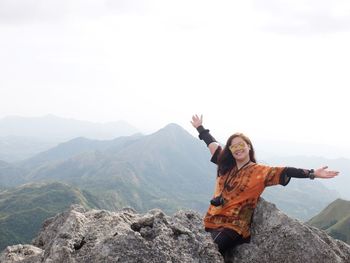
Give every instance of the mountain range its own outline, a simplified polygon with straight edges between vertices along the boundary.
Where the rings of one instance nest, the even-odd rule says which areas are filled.
[[[126,183],[135,190],[142,192],[152,198],[149,194],[163,192],[159,189],[166,189],[163,193],[169,201],[178,199],[178,180],[185,178],[183,187],[191,188],[195,181],[204,181],[195,174],[205,174],[208,182],[202,191],[202,186],[198,186],[199,192],[211,193],[212,188],[213,176],[216,168],[208,162],[209,156],[202,142],[188,133],[181,127],[175,124],[170,124],[157,132],[148,136],[139,135],[119,137],[113,140],[93,140],[80,137],[61,144],[24,161],[15,164],[5,166],[10,175],[6,181],[3,177],[4,169],[0,170],[0,185],[7,186],[17,186],[22,179],[22,183],[47,180],[52,181],[56,180],[71,183],[79,187],[85,187],[90,190],[104,192],[106,187],[114,191]],[[312,206],[306,207],[310,198],[316,201],[318,196],[313,192],[321,192],[324,198],[319,199],[321,204],[314,206],[320,209],[338,197],[336,193],[328,190],[321,184],[317,180],[313,182],[303,180],[293,179],[289,186],[282,190],[268,189],[266,198],[270,199],[278,196],[280,192],[289,198],[279,198],[285,203],[292,199],[293,194],[303,195],[305,200],[301,202],[304,212],[312,209],[313,215],[321,210],[315,211]],[[295,162],[296,167],[314,167],[312,162],[305,160],[308,158],[302,158],[304,165],[299,162]],[[286,160],[276,160],[267,160],[267,164],[276,165],[284,161],[287,165],[291,163]],[[171,194],[175,197],[169,199],[170,190],[176,184],[176,193]],[[118,188],[111,187],[113,183],[119,186]],[[142,209],[140,205],[135,204],[137,209]],[[140,181],[147,187],[140,187]],[[186,190],[184,200],[189,196]],[[309,213],[302,219],[308,219]],[[144,189],[152,189],[152,191],[144,191]],[[173,177],[172,172],[178,175]],[[287,205],[284,204],[281,209]],[[205,204],[202,209],[206,208]]]
[[[113,210],[125,205],[130,205],[142,211],[156,207],[160,207],[167,212],[173,212],[182,207],[192,208],[202,212],[206,210],[214,187],[215,173],[215,166],[209,162],[210,155],[203,142],[194,137],[177,124],[171,124],[150,135],[137,134],[132,136],[125,136],[110,140],[94,140],[80,137],[61,144],[26,160],[13,164],[0,162],[0,187],[14,187],[24,183],[50,181],[61,181],[86,190],[99,197],[105,204],[104,208]],[[319,212],[328,204],[338,197],[337,193],[326,188],[317,180],[293,179],[287,187],[275,187],[266,190],[265,197],[275,203],[283,210],[295,217],[306,220]]]
[[[21,171],[16,174],[10,174],[6,177],[1,177],[0,185],[9,187],[14,185],[15,178],[23,183],[49,181],[61,181],[87,190],[100,197],[105,203],[105,207],[112,210],[125,205],[130,205],[141,211],[155,207],[159,207],[167,211],[173,212],[180,207],[190,207],[196,209],[205,210],[213,188],[215,169],[208,161],[210,157],[205,145],[188,133],[181,127],[175,124],[170,124],[153,134],[145,136],[139,135],[123,137],[108,141],[102,141],[78,138],[62,144],[27,160],[12,165],[12,170]]]

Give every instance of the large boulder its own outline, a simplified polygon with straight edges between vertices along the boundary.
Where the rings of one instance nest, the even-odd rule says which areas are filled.
[[[203,231],[201,214],[190,211],[180,211],[170,217],[158,209],[151,210],[144,215],[140,214],[129,208],[124,209],[118,212],[111,212],[102,210],[93,210],[87,211],[79,206],[74,206],[69,210],[46,221],[37,238],[33,241],[33,245],[19,245],[7,247],[0,256],[0,262],[6,263],[13,262],[31,263],[44,262],[62,262],[66,263],[73,262],[121,262],[125,263],[132,262],[167,262],[171,263],[201,262],[205,263],[224,262],[222,257],[211,240],[210,235]]]
[[[311,226],[304,224],[300,221],[289,217],[277,209],[275,205],[261,199],[255,211],[252,226],[251,238],[250,242],[239,246],[235,249],[226,255],[226,262],[252,263],[253,262],[265,263],[276,262],[293,262],[297,263],[301,262],[314,263],[350,263],[350,246],[343,242],[332,238],[323,231]]]

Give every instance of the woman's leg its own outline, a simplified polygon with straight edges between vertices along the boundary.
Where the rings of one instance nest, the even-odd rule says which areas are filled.
[[[224,257],[226,251],[231,248],[241,243],[242,243],[242,237],[236,232],[230,229],[222,228],[224,229],[217,229],[219,230],[214,229],[210,231],[214,242],[218,245],[219,251]]]

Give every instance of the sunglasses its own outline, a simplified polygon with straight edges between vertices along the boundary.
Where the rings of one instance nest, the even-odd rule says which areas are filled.
[[[238,151],[238,150],[242,150],[246,148],[246,144],[244,142],[240,142],[235,144],[234,144],[229,147],[229,148],[232,153]]]

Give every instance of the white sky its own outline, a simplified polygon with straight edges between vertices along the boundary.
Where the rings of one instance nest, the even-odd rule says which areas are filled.
[[[218,139],[224,142],[229,135],[237,131],[242,131],[252,137],[340,145],[350,148],[350,127],[348,123],[350,108],[347,95],[350,82],[350,2],[346,0],[247,0],[243,1],[169,0],[0,0],[0,118],[8,115],[37,116],[52,114],[65,117],[101,122],[125,120],[141,129],[154,131],[171,122],[178,123],[191,132],[190,120],[193,113],[203,113],[206,126],[213,131]]]

